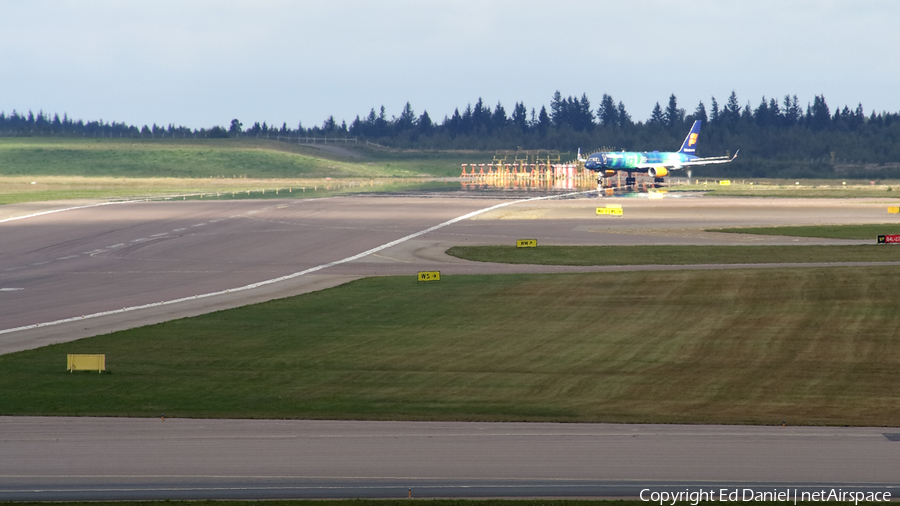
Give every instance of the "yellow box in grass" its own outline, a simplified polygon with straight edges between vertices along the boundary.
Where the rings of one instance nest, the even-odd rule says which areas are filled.
[[[596,208],[596,215],[606,215],[623,216],[623,210],[621,207],[615,208],[617,207],[611,207],[607,206],[602,208],[600,207]]]
[[[723,186],[727,186],[731,185],[731,181],[729,180],[720,180],[719,184]]]
[[[888,213],[891,214],[900,214],[900,207],[896,206],[891,206],[893,207],[888,207]]]
[[[440,281],[440,271],[420,271],[417,275],[417,281]]]
[[[537,245],[537,239],[519,239],[516,244],[517,248],[535,248]]]
[[[70,372],[84,370],[101,372],[105,371],[105,354],[67,354],[67,370]]]

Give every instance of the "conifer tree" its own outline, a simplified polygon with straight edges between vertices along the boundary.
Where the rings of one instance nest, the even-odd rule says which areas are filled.
[[[511,119],[512,124],[516,126],[520,130],[523,132],[527,131],[528,123],[527,114],[527,110],[523,102],[516,102]],[[532,117],[534,113],[532,110]]]
[[[542,136],[545,136],[551,124],[551,120],[544,106],[542,106],[541,110],[538,117],[538,125],[537,125],[539,132]]]
[[[680,126],[684,121],[684,117],[685,113],[684,110],[677,107],[677,100],[675,95],[671,94],[668,105],[664,114],[664,121],[667,127],[673,128]]]
[[[505,110],[499,101],[498,102],[495,109],[491,117],[491,126],[495,129],[502,129],[507,125],[508,119],[506,115]]]
[[[699,120],[705,124],[708,120],[706,110],[704,105],[702,101],[700,101],[693,115],[695,120]]]
[[[407,130],[411,130],[415,124],[416,118],[409,102],[406,102],[400,116],[395,123],[395,127],[399,133]]]
[[[577,110],[578,116],[577,123],[575,126],[577,131],[589,131],[593,130],[594,124],[594,117],[590,102],[585,92],[577,104]]]
[[[612,97],[607,94],[603,94],[601,101],[600,107],[598,108],[597,115],[599,122],[602,126],[615,126],[619,124],[619,118],[618,111]]]
[[[629,126],[633,124],[631,117],[626,111],[625,107],[622,101],[619,101],[617,109],[617,120],[619,126]]]
[[[564,110],[565,104],[561,96],[561,94],[558,89],[552,97],[550,107],[550,118],[556,127],[562,126],[564,119]]]
[[[433,124],[426,110],[424,110],[422,115],[418,118],[417,122],[418,131],[422,134],[430,134],[433,129]]]
[[[725,116],[725,120],[730,123],[736,123],[740,119],[741,109],[735,91],[733,90],[724,109],[723,114]]]
[[[662,109],[658,101],[655,105],[650,117],[648,123],[663,125],[665,124],[665,117]]]
[[[719,109],[718,104],[714,96],[711,99],[711,105],[710,122],[714,124],[718,123],[720,120],[720,113]]]

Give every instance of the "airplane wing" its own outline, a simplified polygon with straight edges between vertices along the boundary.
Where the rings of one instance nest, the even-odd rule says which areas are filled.
[[[685,162],[675,163],[646,163],[638,164],[633,168],[640,169],[646,169],[663,167],[677,169],[687,166],[726,163],[728,163],[734,160],[738,156],[739,150],[731,157],[725,156],[701,158]]]
[[[707,164],[728,163],[734,160],[739,155],[739,150],[737,150],[734,155],[730,158],[726,156],[719,157],[715,157],[699,158],[682,164],[683,166],[688,165],[703,165]]]

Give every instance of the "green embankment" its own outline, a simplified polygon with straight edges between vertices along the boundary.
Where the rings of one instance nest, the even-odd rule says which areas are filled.
[[[174,139],[161,140],[137,139],[19,138],[0,138],[0,176],[37,175],[107,177],[254,178],[374,177],[459,176],[459,163],[472,161],[473,154],[419,152],[378,152],[351,144],[334,152],[310,146],[259,139]]]
[[[460,163],[471,162],[486,156],[469,153],[427,152],[385,152],[356,145],[319,147],[260,139],[165,139],[0,138],[0,204],[80,198],[103,199],[210,193],[227,194],[251,191],[251,198],[269,197],[261,192],[294,187],[314,189],[314,197],[357,191],[392,191],[434,184],[422,182],[429,177],[458,176]],[[309,197],[301,191],[301,195],[277,193],[283,197]]]
[[[416,284],[414,276],[363,279],[334,289],[62,344],[0,357],[0,414],[210,417],[700,423],[757,423],[895,425],[900,418],[900,345],[900,300],[894,284],[900,267],[647,272],[544,275],[448,276],[440,282]],[[66,353],[106,353],[110,374],[64,372]]]
[[[536,248],[518,248],[514,246],[455,246],[446,251],[449,255],[473,261],[519,264],[591,266],[596,265],[661,265],[805,263],[842,262],[877,262],[900,261],[900,248],[873,244],[869,245],[791,246],[568,246],[540,246]]]
[[[221,139],[160,141],[128,139],[91,139],[13,138],[0,140],[0,174],[8,176],[37,175],[103,177],[177,177],[181,178],[238,177],[261,178],[414,176],[418,174],[403,168],[392,168],[383,163],[358,163],[311,148],[272,141]]]

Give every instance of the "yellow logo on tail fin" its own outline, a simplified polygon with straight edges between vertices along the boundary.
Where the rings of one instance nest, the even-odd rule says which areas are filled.
[[[696,143],[698,134],[696,133],[691,133],[689,137],[689,141],[687,145],[692,146]]]

